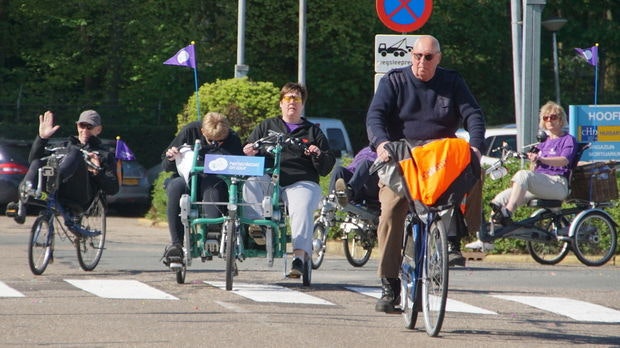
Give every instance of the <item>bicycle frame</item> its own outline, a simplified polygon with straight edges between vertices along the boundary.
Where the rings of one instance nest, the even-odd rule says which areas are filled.
[[[317,260],[312,259],[313,265],[313,269],[318,269],[322,262],[326,248],[324,244],[327,237],[327,230],[335,226],[338,226],[343,245],[345,255],[349,263],[355,267],[361,267],[365,265],[369,259],[377,239],[377,222],[378,214],[364,207],[348,204],[342,207],[337,203],[336,194],[333,192],[323,197],[319,216],[315,219],[314,224],[315,235],[313,241],[313,256],[317,256]],[[346,217],[338,216],[337,211],[341,211],[346,213]],[[354,250],[358,248],[362,248],[362,254],[358,255]],[[317,239],[317,230],[319,234]]]
[[[401,308],[406,328],[413,329],[417,320],[417,312],[424,312],[425,329],[428,335],[434,337],[439,334],[444,318],[447,299],[449,276],[448,266],[447,231],[439,212],[449,208],[429,211],[426,215],[421,217],[410,214],[405,222],[405,232],[403,236],[403,253],[400,271],[401,289]],[[451,214],[450,220],[455,216]]]
[[[24,193],[27,197],[32,194],[35,199],[43,199],[38,201],[26,201],[25,204],[43,207],[31,230],[28,253],[30,270],[36,275],[41,275],[53,258],[54,242],[56,231],[55,221],[60,225],[60,229],[65,236],[76,247],[78,259],[81,268],[86,271],[92,271],[97,265],[101,257],[105,241],[105,197],[102,191],[98,190],[88,209],[75,220],[57,199],[57,193],[59,177],[58,168],[61,158],[65,155],[56,153],[60,148],[48,149],[54,153],[41,159],[48,163],[38,170],[38,182],[36,191]],[[98,225],[99,229],[91,229],[91,224]],[[64,224],[60,222],[60,216],[63,216]],[[82,224],[86,218],[86,225]],[[44,185],[43,181],[44,177],[46,181]],[[46,190],[42,189],[45,184]]]
[[[279,182],[281,154],[284,142],[284,134],[274,133],[257,141],[254,146],[265,148],[274,158],[274,167],[264,169],[264,174],[270,174],[270,195],[264,197],[263,202],[245,202],[243,198],[243,188],[247,181],[261,176],[228,174],[209,174],[216,175],[226,183],[228,192],[228,202],[198,202],[199,174],[205,173],[205,167],[197,165],[198,155],[201,148],[200,141],[195,142],[190,175],[190,194],[181,196],[181,219],[185,229],[183,264],[171,264],[172,270],[177,272],[177,282],[184,282],[185,267],[191,265],[192,258],[201,257],[203,262],[212,259],[215,250],[220,257],[224,256],[238,260],[242,260],[248,257],[267,257],[269,267],[273,266],[274,258],[280,258],[286,255],[286,244],[289,240],[285,215],[285,208],[282,202]],[[266,245],[262,248],[249,248],[245,245],[241,225],[253,225],[264,226]],[[229,214],[219,217],[201,217],[199,212],[200,206],[204,204],[226,206]],[[263,217],[256,219],[245,217],[242,210],[247,206],[261,204],[263,211]],[[208,225],[222,224],[219,242],[209,238]],[[227,289],[232,288],[232,283],[227,274]],[[228,241],[232,241],[232,249],[228,248]],[[306,275],[304,275],[304,286],[306,282]],[[234,236],[227,235],[232,232]],[[230,256],[227,251],[232,251]]]

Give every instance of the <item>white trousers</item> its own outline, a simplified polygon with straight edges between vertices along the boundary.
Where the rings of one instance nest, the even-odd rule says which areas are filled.
[[[313,213],[318,207],[321,197],[321,188],[317,183],[310,181],[299,181],[295,183],[287,186],[281,187],[281,198],[285,205],[288,212],[289,222],[291,229],[293,250],[300,249],[305,251],[309,255],[312,251],[312,241],[314,225],[314,218]],[[245,184],[243,191],[244,201],[255,204],[245,207],[243,215],[247,218],[258,219],[263,217],[261,202],[265,196],[271,193],[271,185],[269,176],[249,179]]]

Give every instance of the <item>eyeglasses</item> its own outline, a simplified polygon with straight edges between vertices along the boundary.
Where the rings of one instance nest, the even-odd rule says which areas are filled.
[[[78,127],[82,129],[92,130],[94,127],[93,125],[86,123],[80,123],[79,122]]]
[[[302,102],[302,98],[299,96],[284,96],[283,98],[282,96],[282,101],[285,102],[294,102],[298,103]]]
[[[435,55],[436,54],[426,54],[416,53],[412,53],[413,56],[415,60],[419,61],[419,60],[423,59],[427,61],[430,61],[434,59]]]
[[[558,119],[558,115],[556,114],[551,114],[542,117],[543,121],[554,121]]]

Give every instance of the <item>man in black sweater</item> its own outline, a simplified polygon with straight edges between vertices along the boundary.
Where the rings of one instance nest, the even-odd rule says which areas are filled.
[[[378,160],[385,162],[390,160],[388,151],[383,147],[389,142],[405,139],[410,143],[416,145],[435,139],[453,137],[460,124],[469,132],[472,150],[480,157],[480,150],[483,150],[485,126],[483,113],[462,77],[457,72],[438,67],[441,57],[440,45],[437,39],[429,35],[418,37],[411,52],[412,65],[390,71],[381,80],[368,111],[366,123],[369,140],[372,147],[376,149]],[[383,292],[376,305],[376,311],[390,312],[394,311],[394,305],[399,304],[400,286],[399,273],[403,235],[403,227],[408,208],[408,203],[405,197],[399,196],[387,186],[380,183],[379,199],[381,204],[381,214],[377,234],[382,257],[379,263],[378,272],[382,282]],[[449,264],[465,266],[465,260],[460,252],[460,236],[449,235]]]

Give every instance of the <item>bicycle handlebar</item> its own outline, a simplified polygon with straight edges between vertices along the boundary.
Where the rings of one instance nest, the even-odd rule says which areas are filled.
[[[268,135],[255,141],[252,145],[253,148],[256,149],[264,148],[267,152],[273,152],[273,148],[278,145],[282,146],[285,144],[291,144],[299,148],[303,152],[307,151],[310,145],[309,141],[306,139],[295,137],[288,137],[284,134],[272,130],[268,130]],[[314,153],[311,155],[316,156]]]

